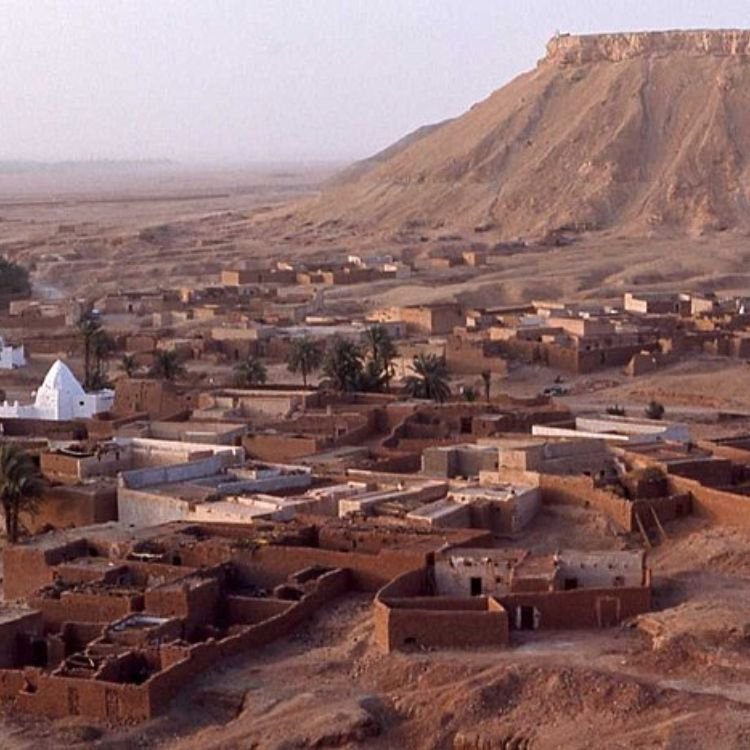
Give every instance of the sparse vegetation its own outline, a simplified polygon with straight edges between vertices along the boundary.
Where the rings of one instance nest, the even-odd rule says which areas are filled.
[[[378,392],[388,387],[393,373],[392,360],[397,354],[390,337],[384,329],[380,331],[372,330],[367,333],[368,349],[364,348],[352,341],[339,336],[334,336],[329,343],[323,358],[322,369],[326,379],[323,385],[339,392]]]
[[[364,360],[362,351],[358,345],[351,341],[340,336],[334,336],[330,341],[323,358],[322,369],[326,379],[325,385],[339,392],[353,392],[361,389]]]
[[[291,349],[287,361],[287,367],[290,373],[299,373],[302,378],[304,387],[307,389],[309,376],[314,372],[320,369],[323,361],[324,352],[321,346],[311,338],[306,336],[294,340],[291,345]]]
[[[31,286],[28,269],[4,258],[0,258],[0,294],[5,294],[22,295],[29,294],[31,290]]]
[[[128,354],[124,354],[120,362],[122,370],[123,370],[127,377],[131,378],[137,373],[138,369],[138,365],[135,356]]]
[[[111,335],[104,330],[100,318],[93,310],[88,309],[81,317],[77,325],[77,330],[83,341],[84,353],[84,380],[83,385],[86,390],[96,390],[106,387],[107,383],[106,373],[108,361],[115,349],[115,342]]]
[[[267,379],[267,369],[264,363],[258,357],[250,356],[245,361],[240,363],[234,368],[235,384],[239,387],[243,387],[266,384]]]
[[[605,412],[609,415],[614,416],[626,416],[626,409],[623,407],[615,404],[607,407]]]
[[[394,374],[393,362],[398,355],[398,351],[388,330],[383,325],[375,325],[368,328],[365,336],[370,358],[368,363],[371,374],[371,380],[377,382],[378,387],[370,389],[379,389],[379,385],[383,384],[386,390],[390,390],[390,384]]]
[[[477,401],[478,397],[478,392],[473,386],[467,386],[462,389],[461,394],[467,403],[472,403]]]
[[[102,329],[95,336],[92,343],[94,367],[91,377],[90,386],[93,390],[98,390],[109,386],[107,375],[109,361],[116,348],[116,344],[114,339],[109,333]]]
[[[491,370],[486,369],[481,372],[481,376],[483,384],[485,397],[485,401],[488,403],[490,402],[491,390],[492,374]]]
[[[413,373],[406,378],[405,385],[405,392],[413,398],[428,399],[442,403],[450,397],[449,379],[445,359],[434,354],[421,354],[414,357],[411,367]]]
[[[30,455],[17,444],[9,443],[0,446],[0,499],[3,509],[7,539],[12,543],[17,543],[21,530],[20,516],[24,512],[34,514],[37,510],[37,506],[41,490],[41,477]]]
[[[666,410],[663,404],[655,400],[651,400],[645,408],[645,415],[652,420],[659,420],[663,419]]]
[[[185,374],[186,370],[179,358],[177,352],[170,350],[159,350],[156,355],[153,363],[149,371],[150,376],[154,378],[169,381],[174,381]]]

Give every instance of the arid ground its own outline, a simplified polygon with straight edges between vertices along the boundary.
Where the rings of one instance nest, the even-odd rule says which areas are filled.
[[[342,598],[297,632],[262,651],[217,668],[186,689],[166,716],[135,728],[110,728],[77,721],[51,722],[6,716],[0,726],[0,744],[9,750],[93,747],[120,750],[139,747],[178,750],[233,750],[308,747],[435,748],[531,747],[552,750],[558,748],[671,748],[675,750],[744,748],[750,740],[750,654],[748,648],[750,589],[750,537],[690,520],[667,527],[669,539],[652,551],[650,560],[655,570],[656,611],[614,631],[530,635],[519,639],[511,650],[450,651],[380,654],[374,646],[369,598],[359,595]],[[583,509],[547,509],[518,543],[546,552],[561,543],[600,548],[624,548],[635,541],[615,534],[598,516]]]
[[[374,646],[368,597],[345,597],[289,638],[211,672],[184,692],[167,716],[133,729],[5,716],[0,724],[0,746],[9,750],[88,747],[115,749],[156,747],[176,750],[316,747],[453,748],[739,748],[750,747],[750,536],[688,520],[667,526],[668,539],[650,552],[650,563],[655,572],[656,610],[625,628],[607,632],[530,636],[508,651],[433,652],[381,655]],[[349,232],[333,227],[284,225],[282,203],[312,195],[330,168],[194,171],[166,168],[134,174],[29,175],[20,179],[0,178],[0,247],[10,258],[31,265],[38,294],[76,293],[92,298],[102,291],[213,282],[221,267],[243,259],[306,255],[313,258],[377,248],[397,256],[478,239],[430,232],[420,236]],[[437,272],[405,282],[331,291],[329,301],[342,307],[457,297],[478,304],[511,304],[540,298],[613,300],[629,289],[710,289],[728,293],[747,290],[748,241],[741,234],[723,233],[687,240],[649,241],[597,233],[565,246],[500,247],[488,268]],[[749,424],[748,365],[704,356],[634,381],[618,374],[572,378],[567,402],[583,410],[617,402],[636,410],[655,395],[666,405],[668,415],[688,419],[704,437]],[[508,542],[548,552],[559,546],[628,547],[638,541],[615,533],[599,516],[580,509],[547,509],[523,536]],[[530,367],[514,368],[502,387],[516,394],[536,392],[555,374]],[[737,422],[718,423],[720,410],[737,412]]]
[[[221,268],[241,260],[307,256],[312,262],[372,249],[405,258],[458,246],[481,245],[491,249],[491,262],[487,268],[431,272],[404,283],[382,283],[366,288],[334,290],[330,296],[381,304],[409,300],[415,302],[457,297],[476,304],[503,305],[538,299],[615,299],[630,289],[682,289],[745,292],[750,278],[748,237],[742,232],[721,232],[686,238],[645,239],[617,233],[584,233],[562,246],[529,243],[526,247],[491,243],[482,233],[465,232],[364,230],[335,223],[300,223],[297,211],[334,173],[336,165],[223,168],[187,168],[165,165],[127,171],[97,168],[0,175],[0,250],[9,258],[32,266],[38,290],[52,295],[58,290],[89,296],[109,291],[210,283],[217,280]]]

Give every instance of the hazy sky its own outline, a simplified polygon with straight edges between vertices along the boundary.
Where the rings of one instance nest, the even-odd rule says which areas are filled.
[[[231,160],[348,159],[366,156],[420,125],[457,115],[521,72],[533,66],[553,33],[700,27],[750,27],[750,0],[0,0],[0,159],[171,158],[184,161]]]

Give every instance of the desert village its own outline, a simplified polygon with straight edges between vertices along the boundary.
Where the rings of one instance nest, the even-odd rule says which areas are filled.
[[[349,591],[370,592],[375,644],[382,652],[513,647],[525,631],[594,630],[620,627],[652,609],[651,549],[669,543],[670,527],[691,515],[746,528],[750,462],[750,436],[741,431],[708,440],[653,400],[635,414],[616,403],[576,409],[576,377],[605,372],[630,380],[698,355],[743,359],[750,356],[750,318],[746,300],[709,295],[628,292],[617,306],[540,301],[516,307],[472,308],[454,302],[360,310],[342,316],[325,306],[326,289],[423,274],[424,263],[410,265],[385,254],[312,269],[292,262],[225,268],[212,286],[109,294],[95,300],[10,295],[1,321],[4,403],[0,404],[3,450],[23,450],[40,472],[33,496],[20,491],[6,502],[16,506],[3,556],[5,602],[0,620],[0,697],[17,711],[54,718],[78,716],[116,724],[144,721],[168,709],[170,701],[192,678],[225,659],[264,647]],[[527,535],[539,514],[553,506],[577,506],[597,513],[618,542],[602,550],[546,544]],[[512,373],[521,367],[542,374],[536,393],[515,394]],[[454,263],[481,266],[492,259],[467,250]],[[716,412],[713,422],[730,425],[750,415]]]
[[[411,135],[327,183],[328,173],[203,176],[180,193],[184,173],[140,176],[120,194],[77,185],[53,199],[43,176],[41,192],[0,197],[0,748],[163,747],[167,750],[327,747],[523,750],[591,747],[723,750],[750,746],[750,289],[746,197],[730,202],[722,185],[746,182],[740,147],[703,131],[722,128],[750,59],[750,31],[554,36],[538,66],[463,115]],[[669,135],[641,147],[654,123],[697,122],[668,162]],[[702,196],[692,158],[708,163],[716,180]],[[712,86],[709,104],[686,84],[701,74]],[[671,89],[688,113],[661,107]]]

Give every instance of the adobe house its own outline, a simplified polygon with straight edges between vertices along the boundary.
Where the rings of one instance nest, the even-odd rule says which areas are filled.
[[[115,480],[104,478],[75,484],[65,483],[52,483],[44,485],[36,511],[32,514],[23,514],[23,525],[32,534],[40,533],[47,530],[89,526],[93,524],[104,523],[117,520],[117,492]]]
[[[594,438],[564,438],[560,439],[526,436],[501,438],[482,438],[477,443],[483,447],[493,447],[498,453],[498,478],[505,477],[522,476],[527,473],[571,475],[576,474],[586,474],[590,476],[602,476],[614,474],[614,457],[608,449],[606,441]],[[485,479],[490,480],[490,476],[485,473]]]
[[[488,486],[452,486],[446,498],[424,505],[408,513],[406,518],[416,524],[435,529],[445,527],[486,529],[496,534],[514,534],[526,527],[535,517],[542,504],[542,495],[539,481],[528,476],[525,484],[498,483]]]
[[[270,334],[272,330],[256,326],[251,327],[216,327],[211,330],[210,337],[211,345],[231,361],[243,361],[252,356],[258,355],[262,347],[262,340]]]
[[[202,419],[216,419],[262,417],[278,419],[286,417],[297,411],[302,411],[319,405],[321,396],[316,390],[297,388],[258,387],[250,389],[225,389],[205,392],[201,394],[194,417]]]
[[[0,699],[14,711],[53,718],[79,717],[118,724],[143,721],[164,712],[181,687],[221,662],[261,648],[286,635],[320,609],[351,589],[373,592],[397,576],[422,568],[442,544],[486,544],[486,534],[448,530],[437,536],[398,525],[334,523],[319,527],[304,523],[225,526],[214,524],[173,524],[136,531],[110,525],[44,537],[3,550],[5,601],[24,599],[29,605],[6,605],[0,612]]]
[[[75,443],[63,448],[42,451],[40,455],[40,469],[46,480],[37,512],[23,517],[24,525],[33,534],[48,528],[65,528],[85,526],[118,520],[118,488],[116,477],[120,472],[146,468],[151,471],[161,466],[177,465],[210,456],[214,450],[235,451],[241,456],[243,449],[172,441],[119,437],[92,447],[85,444]]]
[[[681,314],[683,310],[689,310],[689,301],[685,301],[681,300],[681,295],[672,293],[663,293],[625,292],[623,302],[624,309],[628,312],[643,314],[664,314],[668,313]]]
[[[333,406],[325,412],[314,410],[298,413],[283,421],[275,423],[266,430],[254,430],[243,438],[242,443],[249,457],[269,461],[287,461],[343,446],[360,444],[380,432],[380,416],[378,407],[356,411],[334,411]]]
[[[713,455],[712,451],[693,444],[667,442],[631,446],[624,454],[628,461],[637,468],[651,467],[657,469],[665,476],[674,475],[696,480],[705,486],[714,487],[731,486],[742,471],[738,471],[731,459]]]
[[[508,372],[508,362],[502,355],[502,346],[495,342],[487,339],[482,335],[478,336],[462,332],[460,335],[451,335],[447,337],[445,345],[445,358],[449,371],[453,373],[470,374],[478,375],[487,370],[497,377],[506,377]]]
[[[498,470],[498,450],[492,446],[469,444],[458,444],[456,445],[426,447],[422,453],[422,472],[428,475],[448,478],[463,477],[478,477],[481,471],[487,471]]]
[[[370,313],[371,320],[378,322],[400,322],[405,324],[409,333],[421,335],[444,335],[452,332],[454,328],[464,325],[465,321],[465,316],[459,304],[450,302],[387,308]]]
[[[489,327],[488,332],[490,341],[494,341],[505,356],[574,373],[587,373],[606,368],[626,366],[634,355],[644,352],[661,352],[664,336],[671,336],[681,325],[675,316],[629,316],[610,308],[590,309],[568,305],[543,305],[536,303],[534,315],[500,316],[501,325]]]
[[[120,436],[92,445],[74,443],[68,446],[42,452],[39,460],[42,474],[52,480],[73,483],[89,480],[96,477],[115,477],[119,472],[179,464],[216,455],[228,456],[227,461],[239,462],[244,459],[244,453],[240,447],[215,443],[199,443],[149,438]]]
[[[248,522],[256,517],[271,514],[273,518],[289,517],[282,508],[253,500],[252,495],[303,490],[312,485],[312,474],[310,468],[290,465],[275,465],[251,462],[243,466],[244,450],[231,448],[197,456],[188,462],[124,471],[118,477],[117,505],[119,521],[132,526],[148,526],[171,521],[209,521],[237,523]]]
[[[463,547],[441,550],[424,569],[409,571],[379,590],[374,603],[375,639],[383,651],[415,647],[436,648],[507,647],[513,643],[513,632],[528,630],[591,629],[615,626],[651,608],[651,576],[642,551],[589,552],[565,551],[546,557],[535,557],[522,550],[475,549]]]
[[[357,493],[351,496],[341,498],[338,503],[338,513],[341,518],[352,516],[363,517],[378,514],[381,508],[389,506],[397,506],[399,514],[406,509],[419,507],[445,497],[449,485],[445,482],[430,480],[412,480],[407,483],[401,481],[398,486],[386,486]]]
[[[530,399],[499,398],[490,404],[458,402],[449,402],[439,405],[410,401],[392,403],[386,410],[392,431],[382,444],[385,448],[419,452],[441,445],[454,445],[472,442],[500,433],[531,431],[534,424],[548,424],[569,427],[570,413],[568,409],[555,403],[546,396]]]
[[[511,483],[451,488],[448,498],[454,502],[471,507],[472,528],[484,528],[499,534],[513,534],[520,531],[532,522],[541,507],[541,491],[538,481],[527,480],[527,484]]]
[[[167,419],[179,415],[196,406],[197,394],[189,389],[180,388],[169,382],[154,379],[138,378],[119,378],[116,383],[114,401],[112,411],[118,416],[139,415],[146,415],[153,419]]]

